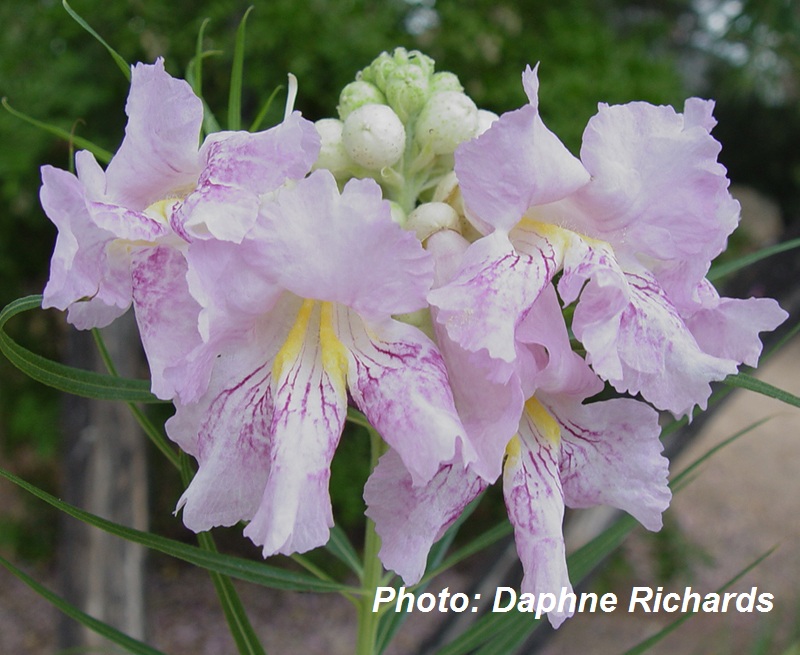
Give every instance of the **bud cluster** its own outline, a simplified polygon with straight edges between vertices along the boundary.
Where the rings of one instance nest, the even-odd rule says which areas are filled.
[[[315,168],[328,168],[342,181],[352,177],[373,177],[383,186],[387,198],[392,199],[405,214],[412,212],[424,193],[432,190],[443,176],[452,171],[454,151],[459,144],[473,138],[486,129],[497,116],[479,109],[466,94],[456,75],[449,72],[436,72],[434,61],[423,53],[397,48],[392,54],[384,52],[357,75],[355,80],[344,87],[339,98],[338,119],[323,119],[316,123],[322,142],[322,149]]]

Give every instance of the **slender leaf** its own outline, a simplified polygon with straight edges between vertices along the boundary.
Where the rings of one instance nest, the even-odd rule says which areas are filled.
[[[71,8],[66,0],[62,0],[62,5],[71,17],[82,27],[100,43],[104,46],[129,82],[131,79],[131,72],[130,67],[123,57],[112,48],[85,20]]]
[[[246,23],[248,17],[254,6],[250,6],[246,11],[238,27],[235,42],[233,64],[231,74],[231,81],[228,110],[228,130],[241,130],[241,107],[243,78],[244,54]]]
[[[744,373],[737,373],[739,374],[728,376],[724,381],[725,384],[753,391],[769,397],[800,408],[800,397],[794,395],[788,392],[776,387]]]
[[[42,585],[2,557],[0,557],[0,563],[14,575],[66,615],[105,638],[120,646],[129,652],[138,655],[165,655],[164,653],[123,633],[115,628],[85,613]]]
[[[115,377],[64,365],[53,361],[36,354],[19,345],[5,333],[4,327],[7,321],[20,313],[40,307],[42,298],[39,294],[12,301],[0,313],[0,349],[10,362],[28,376],[50,387],[79,396],[108,400],[119,400],[141,403],[158,403],[163,402],[150,393],[148,381]]]
[[[196,40],[195,55],[189,66],[192,74],[190,83],[194,92],[198,97],[202,97],[202,67],[203,59],[205,55],[203,47],[203,41],[205,30],[211,19],[205,18],[202,22],[198,32],[198,35]]]
[[[5,478],[59,510],[75,518],[119,537],[182,560],[210,571],[214,571],[235,578],[277,589],[316,592],[345,592],[354,593],[358,591],[343,584],[318,580],[310,575],[286,570],[238,557],[205,551],[203,549],[153,534],[132,529],[107,520],[63,502],[5,470],[0,467],[0,477]]]
[[[344,563],[360,578],[363,574],[363,566],[358,555],[341,527],[335,525],[331,530],[329,540],[325,547],[331,554]]]
[[[783,252],[800,247],[800,238],[797,238],[765,248],[753,253],[742,256],[733,261],[711,267],[708,276],[709,281],[714,281],[771,256]]]
[[[639,655],[643,654],[685,622],[697,614],[693,612],[683,615],[671,623],[654,635],[648,638],[633,648],[625,652],[624,655]],[[773,547],[759,557],[716,590],[716,593],[720,594],[730,587],[756,567],[774,552],[777,547]]]
[[[249,129],[250,132],[255,132],[259,129],[278,93],[284,89],[283,85],[278,85],[270,95],[262,107]]]
[[[96,145],[90,141],[80,136],[75,136],[72,132],[44,122],[36,119],[11,107],[5,96],[1,101],[4,108],[14,116],[42,130],[52,134],[80,148],[90,151],[96,158],[100,162],[106,164],[110,161],[113,155],[108,151]]]

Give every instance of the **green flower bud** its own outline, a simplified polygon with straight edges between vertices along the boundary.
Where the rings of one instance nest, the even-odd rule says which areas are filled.
[[[352,112],[344,122],[342,139],[345,151],[354,162],[369,170],[378,170],[396,163],[404,153],[406,136],[403,124],[393,110],[385,105],[372,104],[360,107]]]
[[[424,106],[416,123],[416,139],[422,147],[428,146],[436,155],[452,154],[459,144],[474,137],[478,128],[478,110],[473,101],[466,94],[450,91],[434,94]]]
[[[433,94],[447,91],[463,92],[464,90],[458,78],[458,76],[453,73],[444,71],[446,72],[438,72],[433,75],[431,81],[431,91]]]
[[[429,77],[423,68],[410,64],[396,67],[388,76],[385,91],[388,103],[405,123],[411,115],[417,113],[424,105],[429,95]]]
[[[357,77],[358,80],[365,81],[374,84],[379,90],[384,91],[387,77],[396,67],[396,63],[392,55],[384,51],[366,68],[361,71]]]
[[[386,99],[383,93],[372,83],[361,80],[357,80],[346,85],[340,94],[339,99],[339,103],[337,109],[341,120],[345,120],[350,113],[360,107],[369,104],[386,104]]]
[[[327,169],[336,175],[344,172],[353,166],[343,146],[343,121],[331,118],[316,120],[315,125],[321,140],[321,147],[319,155],[313,167],[315,169]]]

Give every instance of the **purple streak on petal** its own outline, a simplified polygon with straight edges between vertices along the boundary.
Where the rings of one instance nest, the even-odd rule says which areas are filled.
[[[444,362],[435,345],[419,330],[411,326],[391,320],[376,324],[365,324],[354,312],[344,309],[338,312],[337,328],[341,341],[350,352],[351,360],[348,372],[348,387],[355,403],[390,446],[398,452],[417,485],[426,483],[436,474],[441,463],[453,460],[457,454],[467,462],[475,458],[475,454],[456,412]]]
[[[381,539],[380,558],[386,568],[394,571],[403,578],[406,585],[416,584],[424,575],[428,554],[432,546],[456,520],[467,505],[485,489],[487,483],[458,464],[445,464],[427,484],[415,486],[399,454],[392,449],[382,456],[367,482],[364,491],[364,498],[367,504],[366,515],[375,522],[377,532]]]

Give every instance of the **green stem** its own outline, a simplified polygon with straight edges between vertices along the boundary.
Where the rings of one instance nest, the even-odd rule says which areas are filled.
[[[373,521],[367,517],[365,532],[364,557],[364,565],[361,583],[361,595],[358,601],[358,631],[356,655],[374,655],[380,615],[372,611],[376,591],[381,581],[383,570],[378,554],[381,544]],[[371,470],[373,470],[380,456],[386,450],[386,444],[374,429],[369,427],[371,451]]]

